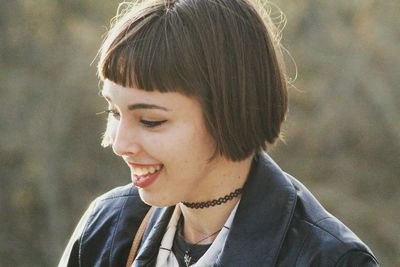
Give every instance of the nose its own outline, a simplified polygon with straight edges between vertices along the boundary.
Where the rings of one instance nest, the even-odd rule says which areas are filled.
[[[135,130],[122,120],[114,127],[115,131],[111,133],[111,137],[113,141],[112,144],[112,148],[114,153],[119,156],[134,155],[140,153],[140,146],[136,134]]]

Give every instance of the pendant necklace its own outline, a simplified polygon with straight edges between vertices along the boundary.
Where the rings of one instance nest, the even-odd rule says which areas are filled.
[[[184,255],[184,259],[186,266],[187,267],[189,267],[190,263],[192,259],[191,253],[193,248],[197,245],[203,241],[204,241],[209,238],[210,238],[218,233],[223,229],[219,229],[219,230],[204,238],[194,244],[190,245],[190,247],[186,250]]]

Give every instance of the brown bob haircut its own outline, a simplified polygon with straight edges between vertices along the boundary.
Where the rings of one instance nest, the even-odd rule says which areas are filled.
[[[281,51],[275,28],[268,15],[262,16],[256,5],[246,0],[146,0],[130,4],[118,14],[101,47],[98,68],[99,77],[103,80],[107,79],[125,87],[131,87],[147,91],[178,92],[198,100],[202,107],[205,124],[216,145],[216,152],[233,161],[242,160],[266,148],[267,143],[272,144],[279,137],[281,126],[287,110],[287,85]],[[107,141],[107,132],[102,145],[110,145],[112,140]]]

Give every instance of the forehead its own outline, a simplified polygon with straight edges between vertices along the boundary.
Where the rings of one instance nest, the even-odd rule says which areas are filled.
[[[126,87],[122,85],[117,84],[107,79],[103,82],[103,86],[101,92],[100,92],[102,96],[108,99],[113,101],[114,99],[117,100],[117,98],[122,97],[144,98],[148,97],[155,98],[163,96],[164,97],[168,97],[168,93],[162,93],[158,91],[146,91],[131,87]]]
[[[155,105],[167,111],[186,112],[196,110],[196,109],[201,110],[201,107],[199,101],[192,97],[189,97],[181,93],[175,92],[170,92],[148,91],[142,90],[135,88],[126,87],[117,84],[109,80],[105,80],[103,86],[101,93],[101,95],[114,104],[120,106],[128,106],[145,104],[148,105]]]

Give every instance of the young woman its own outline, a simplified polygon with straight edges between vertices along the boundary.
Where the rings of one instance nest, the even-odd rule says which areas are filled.
[[[108,103],[109,118],[103,145],[111,145],[115,154],[121,157],[131,170],[132,184],[117,188],[96,199],[80,221],[62,257],[59,266],[324,266],[378,266],[377,261],[367,246],[338,220],[326,211],[300,182],[280,169],[265,152],[266,146],[278,139],[287,108],[286,81],[278,37],[269,17],[247,0],[154,0],[134,3],[120,15],[108,34],[100,50],[99,75],[104,84],[102,94]],[[131,250],[132,243],[141,245],[136,249]],[[145,233],[140,236],[139,226]],[[132,242],[135,237],[141,242]]]

